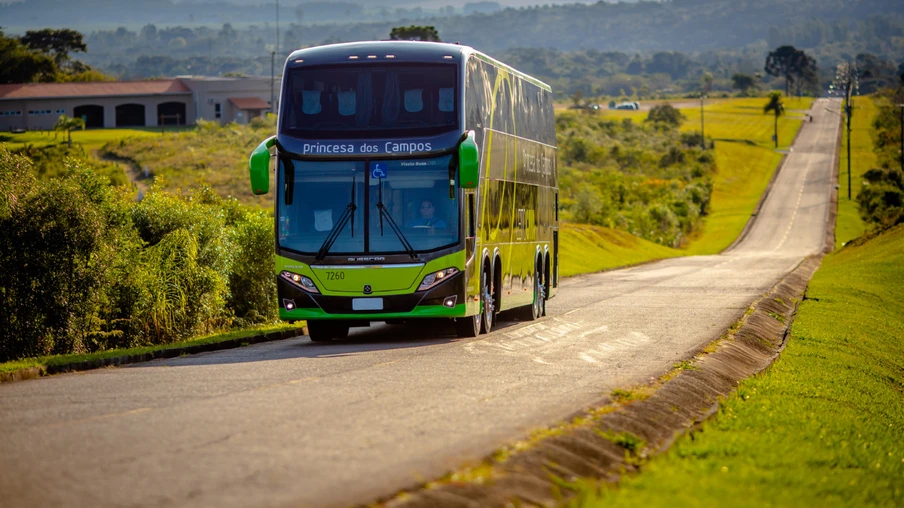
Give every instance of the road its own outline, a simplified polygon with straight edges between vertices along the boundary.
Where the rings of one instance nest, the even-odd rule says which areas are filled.
[[[837,101],[818,100],[812,111],[814,122],[806,123],[756,222],[743,242],[723,255],[672,259],[633,268],[567,279],[549,307],[549,317],[531,324],[513,323],[477,339],[455,339],[452,328],[380,326],[356,331],[345,341],[324,345],[312,343],[305,337],[220,352],[0,385],[0,494],[3,506],[340,506],[363,503],[438,476],[467,461],[475,461],[502,444],[600,401],[614,388],[633,385],[660,375],[722,334],[748,306],[805,257],[822,249],[829,206],[833,156],[839,127]]]

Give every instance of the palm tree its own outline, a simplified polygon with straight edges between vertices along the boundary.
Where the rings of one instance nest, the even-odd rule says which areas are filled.
[[[71,148],[72,144],[71,139],[71,130],[76,129],[85,129],[86,125],[84,118],[71,118],[64,114],[58,118],[54,128],[55,131],[66,131],[67,133],[68,146]]]
[[[774,138],[776,149],[778,146],[778,140],[777,133],[778,117],[784,114],[785,108],[782,99],[782,94],[778,91],[774,91],[769,94],[769,101],[764,108],[764,114],[768,114],[769,112],[773,112],[775,117],[775,131]]]

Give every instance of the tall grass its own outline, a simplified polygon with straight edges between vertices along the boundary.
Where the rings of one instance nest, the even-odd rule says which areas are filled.
[[[208,186],[221,196],[235,198],[244,204],[266,209],[272,208],[272,195],[257,196],[249,192],[247,163],[250,153],[261,141],[275,132],[275,121],[272,115],[269,119],[257,118],[248,125],[231,124],[221,127],[218,123],[199,121],[196,129],[164,136],[138,137],[109,142],[100,150],[100,154],[132,161],[137,167],[146,168],[154,178],[163,177],[163,189],[176,194],[186,195],[190,189],[202,186]]]
[[[30,160],[0,148],[0,272],[0,362],[30,356],[98,351],[113,348],[162,344],[234,326],[264,322],[276,318],[272,221],[266,213],[246,208],[235,200],[222,198],[210,189],[201,188],[183,196],[165,192],[162,181],[139,203],[123,188],[111,187],[108,180],[77,160],[66,159],[61,176],[45,180],[37,179]]]

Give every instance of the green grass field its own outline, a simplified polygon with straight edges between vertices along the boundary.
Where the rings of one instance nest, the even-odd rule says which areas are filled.
[[[838,248],[864,233],[866,225],[860,217],[856,200],[862,184],[862,175],[868,170],[877,166],[877,158],[873,150],[874,145],[871,133],[873,129],[872,124],[878,112],[872,97],[858,97],[853,99],[854,111],[851,124],[851,171],[850,200],[848,196],[847,143],[847,129],[843,127],[843,139],[840,149],[838,211],[838,217],[836,223],[836,232],[835,247]]]
[[[861,245],[851,246],[827,256],[809,286],[808,299],[801,303],[787,347],[768,373],[743,381],[736,392],[723,403],[717,418],[704,424],[700,432],[678,439],[670,451],[642,466],[644,473],[624,478],[618,488],[610,487],[599,493],[591,493],[583,506],[904,506],[904,381],[904,248],[904,226],[899,226]]]
[[[705,219],[701,232],[693,237],[686,249],[687,254],[712,254],[720,252],[729,246],[742,231],[780,161],[783,155],[776,151],[772,137],[774,130],[774,116],[762,114],[767,98],[744,98],[740,99],[720,99],[705,102],[703,116],[705,134],[714,140],[718,172],[715,177],[711,205],[711,213]],[[802,123],[804,113],[812,104],[813,98],[785,98],[786,114],[779,119],[779,150],[786,150],[791,144]],[[701,131],[701,115],[699,104],[690,107],[688,100],[674,101],[687,107],[680,108],[687,119],[680,129],[684,131]],[[630,118],[640,123],[648,116],[646,111],[604,110],[602,114],[608,117]]]
[[[560,276],[565,277],[642,263],[647,261],[685,255],[683,251],[663,246],[640,238],[625,232],[608,228],[579,224],[564,224],[561,229],[560,264]]]
[[[159,128],[142,128],[94,129],[72,131],[72,137],[73,145],[81,145],[89,155],[109,142],[135,138],[164,137],[173,132],[191,130],[193,127],[167,127],[163,134]],[[28,144],[36,147],[66,142],[66,132],[29,131],[24,133],[6,133],[0,134],[0,142],[4,143],[10,151],[21,148]]]

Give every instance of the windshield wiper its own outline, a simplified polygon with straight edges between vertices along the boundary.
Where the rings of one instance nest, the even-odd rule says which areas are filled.
[[[384,233],[383,226],[383,218],[385,217],[391,228],[403,245],[408,255],[412,258],[418,258],[417,253],[394,220],[384,204],[382,197],[383,192],[382,181],[380,177],[379,182],[378,201],[376,206],[380,213],[380,233],[382,237]]]
[[[321,260],[325,257],[329,250],[338,238],[340,233],[347,223],[351,220],[351,237],[354,238],[354,213],[357,207],[355,203],[356,176],[353,176],[353,184],[351,190],[351,200],[345,208],[336,225],[331,231],[324,241],[315,258],[317,261]]]

